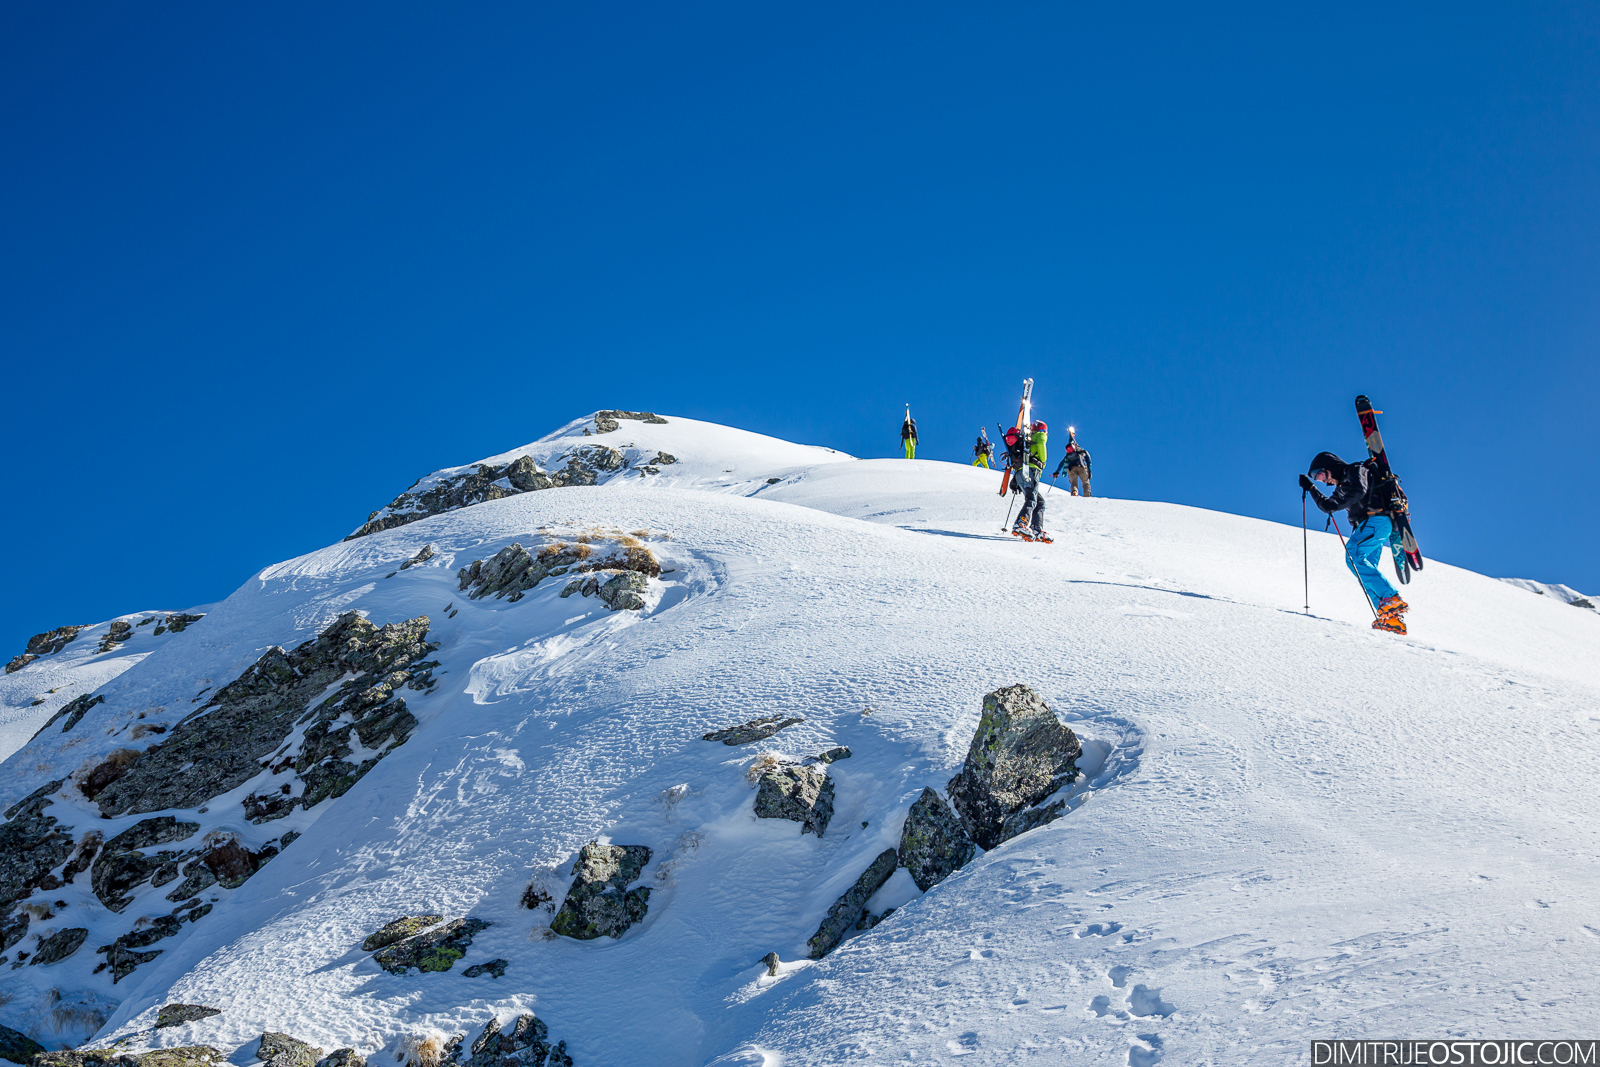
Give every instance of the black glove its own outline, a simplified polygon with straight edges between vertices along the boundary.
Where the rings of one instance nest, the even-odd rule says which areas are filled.
[[[1313,490],[1315,483],[1308,475],[1303,473],[1299,477],[1299,483],[1301,488],[1305,491],[1309,492]]]

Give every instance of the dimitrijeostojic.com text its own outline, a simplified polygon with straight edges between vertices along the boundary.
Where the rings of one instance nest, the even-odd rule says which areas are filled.
[[[1600,1039],[1484,1040],[1448,1039],[1427,1040],[1409,1039],[1405,1040],[1315,1040],[1311,1042],[1311,1064],[1316,1065],[1354,1065],[1358,1067],[1445,1065],[1470,1067],[1512,1065],[1600,1065]]]

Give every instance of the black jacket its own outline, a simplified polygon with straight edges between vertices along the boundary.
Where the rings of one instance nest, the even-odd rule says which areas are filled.
[[[1323,512],[1330,514],[1341,509],[1345,509],[1352,529],[1368,517],[1367,500],[1370,488],[1369,473],[1364,463],[1346,463],[1335,460],[1326,468],[1339,481],[1333,492],[1326,496],[1318,492],[1310,492],[1310,497]]]
[[[902,440],[913,440],[917,439],[917,434],[916,425],[914,419],[907,419],[902,426],[901,436]]]

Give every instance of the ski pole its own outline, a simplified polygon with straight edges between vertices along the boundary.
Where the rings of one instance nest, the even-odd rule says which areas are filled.
[[[1335,531],[1338,535],[1343,547],[1344,545],[1348,561],[1349,557],[1349,553],[1339,525],[1335,516],[1330,513],[1329,518],[1333,525]],[[1369,609],[1373,612],[1375,620],[1378,616],[1378,612],[1376,606],[1372,601],[1371,597],[1367,592],[1364,583],[1362,586],[1364,598],[1369,603]],[[1355,530],[1353,527],[1352,534],[1353,538]],[[1359,584],[1359,576],[1357,576]]]
[[[1012,494],[1013,498],[1008,504],[1008,512],[1001,528],[1002,533],[1007,532],[1009,528],[1009,520],[1011,512],[1015,505],[1015,499],[1016,494]]]
[[[1309,583],[1307,497],[1305,489],[1302,494],[1303,528],[1303,562],[1305,586],[1305,611],[1309,616]]]

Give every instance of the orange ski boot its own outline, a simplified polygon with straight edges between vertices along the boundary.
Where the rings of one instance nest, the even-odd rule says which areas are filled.
[[[1403,618],[1397,613],[1388,615],[1381,615],[1372,622],[1372,629],[1404,635],[1408,632]]]

